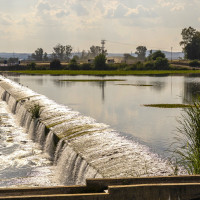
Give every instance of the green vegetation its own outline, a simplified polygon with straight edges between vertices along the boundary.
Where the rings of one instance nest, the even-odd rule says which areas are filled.
[[[126,71],[122,70],[111,70],[106,71],[88,70],[33,70],[35,71],[29,70],[25,70],[21,71],[11,71],[15,73],[28,74],[39,74],[44,75],[42,74],[57,75],[103,75],[101,76],[106,75],[161,75],[166,74],[164,75],[173,74],[189,74],[200,73],[200,70],[140,70],[142,71],[137,70],[133,71],[129,70]]]
[[[182,41],[180,43],[181,46],[183,46],[183,51],[185,54],[185,58],[193,60],[198,59],[200,59],[200,32],[195,29],[191,27],[186,28],[182,29],[182,34],[181,32],[182,37]]]
[[[116,85],[129,86],[153,86],[153,85],[139,84],[116,84]]]
[[[189,62],[189,66],[194,67],[200,67],[200,62],[198,60],[194,60]]]
[[[36,63],[34,62],[29,63],[31,64],[27,64],[27,67],[31,69],[32,70],[36,70]]]
[[[103,54],[99,54],[99,55],[95,57],[94,64],[94,68],[98,70],[102,70],[106,69],[106,56]]]
[[[35,119],[40,117],[41,107],[39,104],[35,104],[33,105],[29,108],[29,112],[31,113],[32,118],[34,118]]]
[[[179,126],[177,129],[177,134],[175,138],[176,142],[173,144],[176,144],[173,151],[173,156],[179,165],[183,166],[188,172],[190,174],[200,174],[200,98],[198,98],[195,102],[194,100],[194,105],[187,108],[182,112],[184,112],[181,117],[178,121],[179,122]]]
[[[77,65],[77,61],[74,57],[72,60],[71,58],[69,65],[68,66],[69,70],[78,70],[79,68],[78,63]]]
[[[50,69],[55,70],[53,69],[57,70],[61,69],[61,63],[59,59],[53,59],[50,63]]]
[[[137,55],[139,60],[145,60],[146,53],[147,49],[146,46],[138,46],[136,49],[135,55],[136,53]]]
[[[77,82],[99,82],[114,81],[127,81],[124,79],[67,79],[65,80],[60,80],[58,81],[62,81]]]
[[[153,52],[155,53],[149,54],[151,55],[147,58],[150,60],[155,60],[160,57],[161,58],[165,58],[165,54],[163,53],[159,50],[157,51]]]
[[[193,107],[191,105],[185,104],[146,104],[143,106],[149,107],[164,108],[184,108]]]

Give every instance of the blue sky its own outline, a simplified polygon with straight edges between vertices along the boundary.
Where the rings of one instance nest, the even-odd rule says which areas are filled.
[[[135,52],[136,46],[143,45],[150,49],[170,50],[172,46],[174,51],[181,51],[179,44],[181,40],[181,29],[191,26],[200,30],[200,0],[119,0],[0,0],[0,52],[34,52],[39,46],[49,53],[52,53],[52,48],[58,43],[65,45],[69,44],[73,46],[74,51],[88,50],[91,45],[100,45],[101,39],[105,39],[107,52],[122,53]]]

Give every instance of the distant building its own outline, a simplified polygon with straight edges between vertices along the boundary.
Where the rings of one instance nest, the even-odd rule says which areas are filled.
[[[88,59],[88,63],[93,64],[94,63],[94,59]]]
[[[113,59],[107,59],[107,63],[110,64],[114,64],[115,62],[115,60]]]

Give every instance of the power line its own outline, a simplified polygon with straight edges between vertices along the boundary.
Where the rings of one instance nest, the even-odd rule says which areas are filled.
[[[131,43],[126,43],[114,41],[106,40],[108,43],[119,44],[119,45],[132,46],[139,46],[139,45]],[[154,49],[158,50],[167,51],[171,51],[171,48],[162,48],[152,47],[148,47],[148,49],[156,50]],[[180,49],[177,49],[173,48],[174,51],[180,51]]]

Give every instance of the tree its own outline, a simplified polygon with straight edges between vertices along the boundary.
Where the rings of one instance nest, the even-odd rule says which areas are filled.
[[[182,34],[182,39],[183,39],[180,43],[181,47],[182,45],[184,49],[192,40],[192,39],[197,31],[195,31],[197,30],[191,27],[188,28],[186,28],[182,29],[181,36]]]
[[[128,60],[131,59],[133,59],[131,60],[135,59],[135,57],[127,53],[125,53],[124,56],[124,61],[126,64]]]
[[[70,58],[72,50],[72,46],[70,45],[66,45],[65,48],[65,58],[68,62],[70,59]]]
[[[169,66],[168,59],[161,57],[157,57],[154,63],[155,69],[160,70],[169,69]]]
[[[59,59],[55,59],[51,61],[50,64],[50,69],[61,69],[62,68],[61,63]]]
[[[88,57],[88,53],[84,50],[82,50],[81,55],[81,59],[86,59]]]
[[[186,58],[193,60],[198,59],[200,59],[200,32],[196,32],[191,41],[191,42],[186,45],[184,49],[185,51]]]
[[[79,68],[77,62],[78,61],[74,58],[73,57],[70,61],[69,65],[69,69],[72,70],[78,70]]]
[[[91,57],[95,58],[93,57],[95,57],[99,55],[99,53],[100,55],[102,51],[100,46],[94,46],[94,45],[90,47],[89,55],[90,53]]]
[[[49,57],[48,59],[48,54],[45,52],[43,56],[43,60],[46,61],[48,61]]]
[[[95,69],[101,70],[106,69],[106,56],[103,54],[99,54],[99,55],[95,57],[94,63]]]
[[[152,60],[156,60],[158,57],[165,58],[166,57],[164,53],[159,50],[157,51],[155,51],[155,52],[151,54],[151,58]]]
[[[138,59],[140,60],[144,60],[146,55],[147,48],[144,46],[139,46],[136,48],[136,52],[134,52],[138,55]]]
[[[200,32],[195,29],[191,27],[187,28],[185,28],[183,29],[181,34],[182,36],[182,41],[180,43],[181,46],[183,46],[183,51],[185,54],[185,58],[194,60],[195,59],[200,59]]]
[[[53,59],[58,59],[62,61],[63,59],[64,61],[65,51],[65,46],[61,45],[62,44],[57,44],[54,48],[53,46],[53,51],[52,55]]]
[[[31,55],[31,56],[34,60],[38,61],[42,61],[43,59],[43,49],[41,48],[36,48],[38,49],[34,51],[36,52]]]

